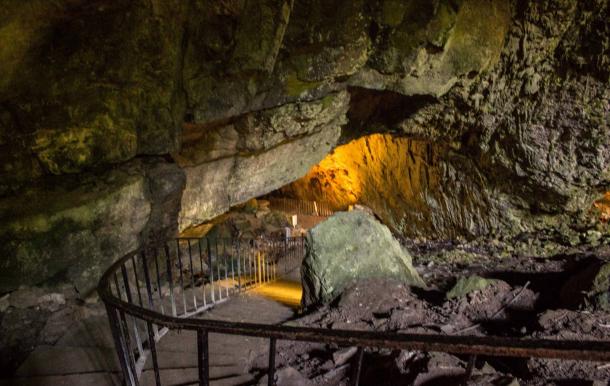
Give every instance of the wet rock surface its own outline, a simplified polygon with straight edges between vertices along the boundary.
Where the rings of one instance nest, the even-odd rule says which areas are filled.
[[[178,230],[206,221],[236,205],[296,180],[339,145],[372,133],[388,135],[378,148],[351,158],[367,188],[352,198],[353,190],[340,186],[340,196],[374,208],[374,213],[399,234],[454,242],[417,243],[414,248],[430,258],[421,274],[446,292],[462,269],[465,275],[493,272],[511,288],[497,284],[477,300],[499,304],[521,292],[518,301],[530,301],[531,290],[543,304],[554,299],[545,286],[556,289],[566,281],[564,264],[584,264],[581,246],[607,246],[608,230],[589,209],[610,187],[609,113],[610,7],[608,0],[482,1],[307,0],[217,1],[8,0],[0,10],[0,296],[0,310],[12,309],[5,296],[23,285],[50,288],[66,284],[86,297],[105,268],[127,251],[177,234]],[[588,293],[585,306],[599,311],[607,305],[605,272],[581,289]],[[327,171],[332,178],[311,178],[304,196],[333,180],[340,180],[345,168]],[[28,319],[38,326],[38,314],[17,308],[12,324]],[[501,255],[526,272],[517,274],[488,257]],[[462,306],[479,316],[478,309],[460,303],[446,306],[449,313]],[[341,379],[345,364],[331,371],[327,379]],[[570,256],[541,263],[531,256]],[[578,292],[570,305],[580,308],[584,301]],[[402,356],[401,363],[418,362],[419,356]],[[473,242],[458,242],[463,235]]]
[[[442,238],[528,232],[565,227],[576,229],[591,220],[587,210],[608,187],[608,36],[607,21],[610,10],[607,0],[596,0],[583,5],[575,1],[352,1],[327,2],[319,0],[241,2],[168,1],[163,4],[142,0],[121,4],[108,0],[60,0],[52,2],[32,0],[25,4],[13,1],[0,11],[0,68],[0,200],[17,208],[32,188],[39,192],[29,198],[42,204],[28,209],[50,223],[64,215],[56,205],[55,186],[104,179],[104,174],[130,173],[133,164],[158,155],[173,166],[164,171],[147,174],[142,194],[158,188],[159,201],[152,200],[150,222],[128,224],[147,210],[131,200],[134,195],[121,195],[124,184],[111,181],[103,188],[123,202],[125,216],[121,219],[99,214],[93,227],[102,230],[114,225],[126,234],[120,238],[102,237],[109,253],[123,252],[123,244],[140,246],[150,233],[154,239],[208,220],[233,206],[297,180],[338,145],[371,133],[391,133],[383,145],[397,162],[376,162],[380,170],[367,171],[367,189],[359,200],[402,235]],[[71,255],[86,247],[97,248],[92,237],[60,244],[68,226],[53,227],[46,234],[49,255]],[[4,265],[14,270],[35,247],[14,248],[17,238],[12,230],[0,229],[0,236],[14,246],[2,252]],[[100,202],[100,195],[83,195],[81,205],[94,212]],[[34,280],[66,277],[52,267],[47,273],[32,272]],[[19,223],[19,210],[2,216],[2,223]],[[69,279],[88,274],[83,264]],[[173,180],[174,190],[163,189],[164,182]],[[358,163],[375,161],[369,156],[356,158]],[[109,261],[95,253],[103,266]],[[21,225],[22,234],[32,229]]]
[[[60,182],[53,180],[31,186],[17,198],[0,198],[0,252],[3,257],[0,262],[0,292],[8,292],[22,285],[55,285],[69,282],[85,297],[91,292],[104,271],[113,261],[138,247],[140,243],[166,238],[174,233],[179,204],[174,198],[176,191],[180,191],[184,181],[175,165],[158,159],[149,159],[144,162],[134,161],[126,168],[99,173],[92,173]]]
[[[439,248],[447,252],[460,250],[454,246],[419,244],[419,252],[430,252],[415,254],[414,265],[429,285],[424,289],[412,288],[398,281],[372,279],[360,281],[347,288],[335,302],[321,307],[291,322],[296,325],[338,329],[387,331],[401,333],[495,336],[574,340],[610,341],[609,315],[605,310],[590,311],[584,294],[580,294],[580,302],[576,304],[562,303],[557,294],[562,285],[578,274],[582,265],[604,262],[608,255],[604,247],[575,249],[569,254],[561,254],[548,257],[499,256],[480,249],[476,260],[438,261],[435,256]],[[601,362],[499,358],[479,356],[475,364],[473,374],[467,384],[516,385],[604,384],[610,377],[610,367]],[[468,357],[439,353],[366,349],[364,356],[362,382],[366,385],[413,384],[417,385],[454,384],[461,382],[468,362]],[[283,343],[280,352],[281,364],[295,370],[315,384],[336,385],[348,384],[356,361],[353,356],[345,362],[348,350],[341,347],[300,343]],[[472,277],[489,280],[485,285],[449,299],[447,295],[460,282],[472,281]]]
[[[371,214],[359,209],[347,212],[338,212],[307,232],[305,243],[307,252],[301,270],[303,289],[303,306],[309,306],[316,303],[332,301],[351,281],[368,278],[394,278],[409,284],[423,287],[424,283],[412,266],[411,257],[408,253],[393,236],[388,228],[375,219]]]

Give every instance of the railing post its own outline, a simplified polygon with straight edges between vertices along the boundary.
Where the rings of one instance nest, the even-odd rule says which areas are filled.
[[[237,243],[237,267],[238,273],[237,271],[238,281],[238,292],[241,292],[242,288],[241,283],[241,252],[240,241],[238,238]]]
[[[360,380],[362,365],[364,351],[364,347],[358,347],[358,350],[356,356],[356,365],[354,373],[354,379],[352,385],[357,386],[360,384]]]
[[[131,383],[128,385],[138,386],[139,384],[136,367],[135,366],[135,359],[134,354],[131,348],[131,341],[129,335],[129,329],[128,329],[126,316],[124,311],[120,309],[119,313],[121,330],[122,334],[118,338],[122,338],[124,345],[124,349],[126,352],[126,358],[128,367],[130,371],[130,379]]]
[[[207,245],[207,249],[209,268],[210,279],[211,295],[211,301],[213,305],[215,303],[214,276],[213,262],[212,255],[212,249],[210,243],[210,239],[206,237]]]
[[[198,311],[197,299],[196,295],[195,284],[195,278],[193,262],[192,251],[191,240],[187,239],[190,268],[191,284],[191,290],[193,295],[193,299],[194,311]]]
[[[174,288],[172,275],[171,264],[171,256],[170,252],[169,247],[166,242],[164,249],[166,256],[167,274],[168,284],[169,282],[170,299],[172,311],[172,316],[177,316],[177,311],[175,299],[174,294]]]
[[[122,337],[122,331],[120,327],[120,323],[116,314],[116,310],[107,304],[106,305],[106,310],[109,320],[110,327],[117,352],[119,361],[122,370],[125,386],[137,386],[136,374],[132,373],[130,363],[128,352],[129,348],[125,346],[125,341]]]
[[[207,307],[207,303],[205,291],[205,279],[203,257],[203,252],[201,247],[201,243],[202,239],[198,239],[197,243],[198,245],[199,256],[200,264],[201,279],[201,283],[203,302],[203,307],[205,308]]]
[[[269,355],[268,381],[268,386],[273,386],[275,383],[275,366],[276,344],[276,338],[270,338]]]
[[[158,359],[157,355],[155,337],[156,329],[150,321],[147,321],[147,327],[148,335],[150,350],[152,355],[153,369],[155,376],[155,380],[156,386],[161,386],[160,376],[158,363]]]
[[[461,385],[467,385],[468,381],[470,378],[472,374],[475,364],[477,356],[473,354],[469,356],[469,358],[463,379]]]
[[[208,336],[208,331],[203,329],[198,329],[197,332],[198,358],[199,386],[209,386],[209,359]]]
[[[178,262],[179,272],[180,287],[182,293],[183,305],[183,313],[185,316],[188,312],[185,289],[183,269],[181,249],[180,244],[180,240],[176,238],[176,254]]]

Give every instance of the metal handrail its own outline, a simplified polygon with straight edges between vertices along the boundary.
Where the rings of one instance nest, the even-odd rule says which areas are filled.
[[[133,334],[130,330],[128,315],[133,321],[137,336],[137,323],[142,322],[146,324],[147,335],[146,350],[152,354],[153,366],[157,386],[161,385],[155,345],[168,329],[197,331],[199,379],[193,382],[202,385],[209,385],[209,368],[208,333],[218,333],[266,338],[270,339],[269,348],[269,367],[268,382],[271,386],[274,382],[276,341],[281,340],[317,342],[359,347],[354,380],[358,383],[362,360],[363,347],[444,352],[455,354],[466,354],[471,356],[466,376],[472,371],[472,364],[476,355],[519,357],[531,357],[599,361],[610,361],[610,341],[581,341],[492,337],[412,334],[386,332],[342,330],[210,320],[194,317],[186,312],[183,316],[164,314],[136,303],[134,299],[127,296],[127,300],[123,299],[120,292],[118,298],[112,291],[112,281],[120,271],[128,287],[129,281],[126,275],[126,267],[136,254],[145,256],[145,251],[140,250],[122,257],[107,270],[100,281],[98,291],[107,309],[111,328],[125,380],[127,385],[138,385],[138,364],[133,353],[144,348],[132,346],[130,338]],[[147,355],[137,360],[146,362]],[[139,367],[144,368],[142,362]]]

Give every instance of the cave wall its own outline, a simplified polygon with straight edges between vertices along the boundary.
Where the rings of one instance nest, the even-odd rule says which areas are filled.
[[[608,1],[544,0],[413,0],[339,1],[305,0],[220,0],[214,1],[6,0],[0,12],[0,221],[2,292],[14,290],[20,283],[44,285],[66,280],[86,294],[109,262],[143,243],[174,235],[178,229],[208,219],[233,205],[298,179],[337,145],[371,132],[390,133],[433,144],[434,170],[446,178],[441,185],[462,187],[443,191],[447,203],[458,203],[455,192],[466,189],[475,197],[492,197],[504,210],[491,212],[491,219],[464,208],[459,220],[439,217],[429,208],[422,216],[439,237],[463,233],[517,232],[535,227],[555,227],[581,215],[592,198],[608,187],[608,90],[609,62]],[[391,203],[398,214],[386,217],[400,228],[401,213],[425,209],[423,204]],[[427,160],[418,142],[410,142],[414,152]],[[407,189],[397,174],[396,185]],[[85,246],[95,252],[84,255]],[[393,148],[394,138],[384,145]]]
[[[176,156],[178,163],[183,167],[187,177],[187,184],[182,196],[182,208],[179,221],[180,230],[199,224],[227,211],[230,207],[284,186],[305,173],[325,156],[338,141],[349,103],[349,96],[345,91],[309,102],[290,103],[280,107],[242,115],[213,127],[205,128],[194,126],[188,130],[192,135],[190,142],[185,140],[181,153]],[[199,138],[203,132],[206,138]]]
[[[303,177],[281,189],[284,194],[302,199],[327,202],[336,210],[346,210],[350,205],[365,204],[387,225],[397,233],[410,237],[449,238],[487,234],[493,230],[510,224],[499,224],[498,221],[508,221],[500,214],[501,208],[489,190],[484,177],[469,160],[462,157],[448,146],[386,134],[373,134],[352,141],[337,148]]]

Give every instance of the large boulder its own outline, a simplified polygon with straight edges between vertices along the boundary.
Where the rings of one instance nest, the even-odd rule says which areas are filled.
[[[559,296],[562,306],[569,308],[578,308],[590,311],[610,311],[610,263],[600,259],[595,258],[589,261],[584,261],[587,265],[568,279],[562,286]]]
[[[302,302],[306,306],[321,302],[329,302],[338,296],[347,285],[356,280],[371,278],[389,278],[401,280],[410,285],[423,286],[423,282],[412,265],[411,256],[392,235],[389,229],[378,221],[371,215],[363,211],[356,210],[348,212],[340,212],[310,230],[306,237],[307,253],[302,266],[303,295]]]

